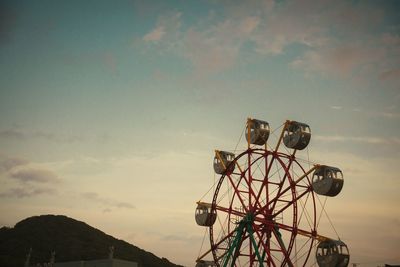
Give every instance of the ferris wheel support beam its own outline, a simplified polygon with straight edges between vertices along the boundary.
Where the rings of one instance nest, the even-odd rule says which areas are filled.
[[[285,256],[283,263],[287,262],[289,266],[289,267],[293,267],[293,263],[291,261],[287,250],[282,239],[281,234],[279,231],[279,228],[275,225],[272,229],[272,231],[275,237],[278,242],[279,246],[281,247],[282,251]]]
[[[267,260],[269,267],[270,265],[271,262],[273,266],[276,267],[276,265],[274,261],[272,259],[272,255],[271,255],[269,247],[264,247],[268,244],[261,242],[262,247],[263,245],[264,251],[263,258],[265,257],[265,253],[266,253],[268,257]],[[261,237],[258,231],[255,231],[256,234],[260,241],[262,240],[262,235]],[[256,217],[255,220],[257,219]]]
[[[291,121],[290,120],[286,120],[286,122],[285,122],[283,127],[279,138],[277,144],[275,148],[275,151],[278,151],[280,145],[282,141],[283,137],[285,131],[287,126],[288,126]]]
[[[315,230],[309,231],[297,228],[276,222],[277,221],[266,220],[258,217],[254,217],[254,221],[261,223],[265,225],[271,226],[273,230],[274,227],[280,229],[304,236],[312,239],[313,240],[323,241],[332,239],[318,234]],[[216,210],[224,212],[229,212],[234,215],[244,218],[246,215],[245,213],[230,209],[225,208],[220,206],[215,206]],[[264,251],[267,255],[267,261],[275,267],[276,266],[273,260],[268,248],[266,247],[264,242],[262,242],[262,246]],[[217,247],[226,240],[234,234],[236,229],[230,233],[223,238],[214,246]],[[203,258],[213,250],[210,249],[197,259],[199,260]],[[263,239],[259,234],[258,231],[254,231],[260,241]],[[227,251],[218,258],[223,258],[228,251]],[[260,258],[265,259],[265,255]],[[284,252],[283,250],[280,251]]]

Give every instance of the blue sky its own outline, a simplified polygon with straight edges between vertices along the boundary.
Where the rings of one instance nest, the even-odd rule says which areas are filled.
[[[395,167],[400,163],[400,30],[399,3],[395,1],[225,1],[221,0],[187,1],[1,1],[0,9],[0,180],[3,186],[0,190],[0,225],[11,225],[28,216],[46,213],[63,214],[85,221],[107,232],[176,262],[190,266],[197,255],[203,232],[193,221],[194,204],[213,183],[211,164],[214,148],[234,149],[247,116],[268,120],[274,129],[288,119],[307,122],[311,127],[313,135],[309,150],[314,162],[329,162],[342,168],[346,176],[345,188],[338,198],[330,200],[328,208],[342,236],[350,245],[354,262],[369,262],[371,267],[384,260],[400,261],[396,248],[400,245],[399,175]]]

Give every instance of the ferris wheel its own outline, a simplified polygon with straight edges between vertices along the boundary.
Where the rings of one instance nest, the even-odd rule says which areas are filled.
[[[196,267],[216,266],[221,267],[262,266],[274,267],[283,266],[295,267],[319,265],[321,267],[346,267],[349,262],[349,252],[346,244],[338,238],[330,238],[319,233],[318,228],[323,211],[327,214],[318,195],[333,197],[339,194],[343,186],[343,174],[339,168],[311,163],[296,156],[296,152],[306,148],[311,138],[311,130],[307,124],[288,120],[278,129],[271,132],[269,122],[248,118],[244,131],[248,148],[237,154],[230,152],[216,150],[213,165],[215,173],[219,177],[211,189],[212,197],[209,202],[198,201],[195,216],[197,224],[207,228],[210,245],[200,252],[196,262]],[[270,136],[279,130],[280,134],[276,136],[277,142],[273,147],[267,142]],[[318,213],[319,205],[322,210]]]

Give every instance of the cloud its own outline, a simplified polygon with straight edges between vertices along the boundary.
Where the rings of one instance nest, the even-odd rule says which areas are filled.
[[[207,74],[217,73],[228,69],[234,66],[237,62],[240,50],[251,35],[256,30],[260,23],[260,18],[256,16],[248,16],[238,19],[234,19],[228,18],[208,28],[204,29],[200,27],[194,27],[185,32],[183,43],[183,56],[191,62],[196,73]]]
[[[129,203],[125,202],[121,202],[113,199],[107,198],[102,197],[98,194],[94,192],[85,192],[80,195],[84,198],[93,201],[98,202],[106,206],[118,208],[134,209],[137,208],[133,205]],[[112,210],[108,208],[107,208],[106,208],[102,211],[104,212],[108,212]]]
[[[181,12],[169,12],[159,17],[157,24],[153,29],[143,36],[142,40],[147,44],[157,44],[158,52],[166,51],[170,51],[185,58],[191,62],[195,73],[206,73],[208,74],[222,71],[230,68],[235,64],[241,47],[248,38],[251,33],[255,31],[260,22],[260,18],[256,16],[248,16],[238,19],[228,18],[218,23],[214,24],[214,18],[211,14],[205,21],[199,21],[199,23],[183,31],[181,27]],[[204,25],[212,25],[209,27],[204,27]]]
[[[398,118],[396,119],[400,118],[400,113],[386,112],[381,112],[383,113],[379,113],[384,117],[389,118]]]
[[[342,136],[336,135],[338,136],[324,136],[316,135],[312,138],[322,141],[327,142],[354,142],[372,144],[397,145],[396,146],[400,145],[400,138],[390,138],[370,137],[360,137]]]
[[[233,68],[242,62],[244,57],[250,61],[243,51],[259,57],[265,57],[281,55],[293,44],[299,44],[303,47],[295,54],[291,54],[291,66],[302,71],[307,75],[316,74],[323,74],[329,77],[335,76],[346,79],[352,78],[356,81],[370,79],[385,81],[394,80],[395,84],[389,83],[390,87],[398,87],[398,67],[400,63],[399,50],[400,37],[387,30],[384,9],[384,5],[374,3],[334,1],[321,1],[317,2],[308,0],[292,1],[285,1],[279,4],[268,1],[255,0],[243,3],[222,1],[223,10],[218,14],[214,11],[210,11],[208,16],[203,17],[193,24],[182,28],[181,13],[169,16],[165,15],[160,16],[155,27],[142,37],[145,44],[157,43],[158,52],[168,50],[186,59],[192,64],[194,73],[201,76],[214,74]]]
[[[21,139],[25,138],[25,134],[22,132],[18,130],[10,129],[0,130],[0,137],[2,138],[6,138]]]
[[[41,195],[52,195],[57,193],[58,192],[54,189],[50,188],[31,188],[27,189],[27,188],[18,187],[16,188],[12,188],[7,191],[1,192],[0,194],[0,198],[24,198]]]
[[[341,110],[344,108],[341,106],[332,106],[329,108],[336,110]]]
[[[329,75],[333,75],[344,78],[350,78],[361,73],[363,74],[368,73],[374,77],[377,70],[377,68],[382,68],[382,62],[386,62],[389,61],[386,50],[377,44],[375,45],[368,46],[361,42],[355,41],[348,41],[348,43],[342,43],[332,44],[312,50],[306,52],[300,57],[291,62],[290,65],[295,68],[301,69],[307,73],[316,73]]]
[[[13,171],[12,170],[9,174],[11,178],[18,180],[25,183],[27,182],[40,183],[55,183],[59,182],[59,179],[56,174],[49,170],[44,169],[30,168],[23,168],[25,169],[20,169]]]
[[[143,36],[143,41],[147,43],[158,43],[162,40],[164,47],[168,50],[177,45],[176,43],[180,36],[181,18],[182,13],[178,12],[167,12],[167,13],[159,17],[155,28]]]
[[[149,42],[149,41],[154,42],[160,41],[165,34],[164,26],[161,25],[161,26],[156,27],[155,29],[144,36],[143,39],[144,41]]]
[[[113,211],[109,208],[105,208],[104,210],[103,208],[103,213],[106,213],[111,212]]]
[[[379,76],[379,79],[383,81],[390,80],[399,80],[400,78],[400,68],[395,68],[397,69],[393,69],[386,71],[382,72]]]
[[[12,139],[19,140],[33,139],[37,139],[55,142],[70,143],[79,142],[84,140],[85,139],[81,136],[75,135],[60,135],[53,133],[39,130],[37,131],[25,131],[17,129],[2,129],[4,130],[0,130],[0,138]]]
[[[15,157],[7,157],[9,158],[0,159],[0,172],[3,171],[7,172],[8,171],[12,170],[15,166],[16,167],[28,164],[29,162],[29,161],[23,158]]]

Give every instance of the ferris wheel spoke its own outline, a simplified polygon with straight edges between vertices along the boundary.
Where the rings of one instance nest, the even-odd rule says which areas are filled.
[[[269,187],[265,184],[271,183],[268,180],[268,176],[272,166],[275,158],[273,156],[270,163],[268,167],[268,162],[267,158],[265,155],[265,159],[266,171],[264,176],[264,180],[257,195],[256,200],[258,202],[265,186],[267,188]],[[268,204],[268,200],[267,198],[267,202]],[[268,192],[267,195],[268,197]],[[267,206],[266,204],[265,206]]]
[[[229,233],[224,237],[216,243],[208,250],[200,256],[199,255],[198,259],[201,259],[208,255],[209,253],[213,252],[216,248],[230,237],[233,235],[234,231],[233,231]]]
[[[293,185],[297,185],[300,181],[307,177],[311,172],[315,170],[318,165],[315,165],[315,166],[306,172],[295,181],[294,180]],[[292,185],[291,185],[287,187],[278,194],[277,195],[274,199],[271,200],[271,202],[275,202],[278,199],[288,191],[292,188]]]
[[[257,205],[259,209],[262,209],[264,206],[260,201],[259,199],[265,185],[267,174],[264,174],[260,167],[262,160],[266,161],[266,157],[265,153],[262,153],[254,152],[254,150],[249,152],[249,156],[247,157],[250,157],[254,160],[247,166],[249,166],[243,173],[245,181],[247,182],[249,191],[249,200],[254,198],[254,204],[253,206],[251,201],[249,201],[251,205],[252,205],[255,209]],[[253,175],[256,171],[260,171],[262,178],[263,176],[263,180],[259,179],[253,177]],[[261,182],[261,184],[260,188],[253,188],[254,182]],[[259,155],[259,157],[255,158],[251,156],[251,152]],[[248,173],[248,179],[244,174]],[[253,169],[250,168],[254,165],[255,165]]]
[[[238,185],[235,184],[231,176],[229,175],[227,175],[229,181],[234,190],[236,195],[240,201],[241,204],[245,211],[247,212],[249,211],[246,204],[245,203],[241,195],[239,188],[240,180],[238,181]],[[234,197],[233,195],[232,199]]]
[[[310,254],[310,249],[306,249],[299,257],[298,254],[304,249],[305,249],[308,243],[311,242],[310,247],[314,246],[313,245],[313,239],[311,238],[309,238],[300,248],[296,253],[295,258],[297,259],[293,262],[297,264],[302,259],[306,256],[308,258]]]
[[[200,258],[202,258],[208,254],[209,253],[214,251],[212,250],[219,249],[224,249],[218,246],[222,245],[221,244],[231,237],[232,237],[236,229],[234,229],[225,236],[220,239],[220,240],[215,243],[214,244],[208,251],[203,254]]]
[[[305,217],[306,218],[308,225],[312,228],[311,222],[312,220],[306,208],[306,207],[309,197],[312,194],[307,194],[307,197],[304,204],[303,203],[302,199],[299,200],[300,203],[302,207],[302,209],[298,222],[298,224],[300,224],[302,217],[303,214],[305,214],[304,218]]]
[[[293,162],[293,158],[290,158],[289,161],[287,168],[283,168],[285,169],[285,173],[283,179],[281,179],[281,183],[284,184],[285,180],[287,177],[289,173],[290,167]],[[277,200],[276,202],[276,200],[272,202],[272,205],[271,210],[274,210],[276,205]],[[277,196],[279,196],[281,192],[282,188],[282,186],[280,186],[277,193]],[[291,178],[289,174],[289,178],[291,181]],[[280,162],[281,164],[283,163],[281,162]]]
[[[275,213],[271,216],[275,217],[280,214],[288,208],[293,205],[293,203],[297,202],[300,199],[312,190],[311,187],[310,188],[299,195],[297,196],[282,208],[276,212],[273,212]]]

